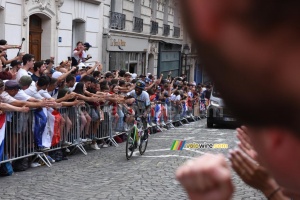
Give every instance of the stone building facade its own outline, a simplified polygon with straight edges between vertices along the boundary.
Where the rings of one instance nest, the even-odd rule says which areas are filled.
[[[7,40],[9,44],[21,44],[22,38],[25,38],[22,49],[22,51],[34,54],[37,60],[46,59],[54,55],[56,64],[63,60],[65,60],[71,55],[72,51],[75,46],[77,41],[89,42],[93,46],[89,51],[93,56],[93,60],[101,60],[102,51],[103,11],[103,5],[101,0],[0,0],[0,38]],[[17,50],[9,50],[8,57],[13,57],[17,54]]]
[[[142,74],[151,73],[155,75],[163,73],[165,75],[171,70],[174,76],[180,74],[182,61],[181,58],[182,44],[184,44],[182,27],[180,21],[179,7],[177,0],[106,0],[104,3],[104,21],[103,44],[103,61],[106,68],[110,70],[117,69],[124,69],[133,73]]]
[[[189,80],[193,80],[199,70],[195,64],[197,64],[195,57],[187,54],[187,64],[185,64],[185,56],[183,53],[183,47],[187,45],[191,46],[182,27],[179,10],[178,0],[0,0],[0,39],[6,39],[9,44],[21,44],[22,38],[26,38],[22,47],[22,51],[34,54],[37,60],[47,59],[51,56],[55,56],[55,65],[70,57],[77,41],[89,42],[93,46],[88,53],[92,55],[92,61],[98,61],[102,62],[104,66],[104,70],[125,69],[133,73],[142,74],[151,73],[155,75],[160,74],[166,75],[171,70],[173,77],[187,72],[190,78]],[[8,58],[12,58],[17,54],[18,50],[8,50]]]

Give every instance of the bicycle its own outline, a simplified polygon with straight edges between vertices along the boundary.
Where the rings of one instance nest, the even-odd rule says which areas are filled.
[[[147,130],[148,129],[144,130],[142,121],[141,117],[136,117],[138,118],[135,118],[133,127],[127,132],[126,151],[126,157],[128,161],[132,156],[134,151],[138,146],[139,148],[140,155],[142,155],[145,153],[147,146],[148,142],[148,138],[146,139],[144,139],[144,135],[149,133],[147,132]]]

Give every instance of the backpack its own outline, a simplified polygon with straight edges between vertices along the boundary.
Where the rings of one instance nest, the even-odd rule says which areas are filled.
[[[0,176],[11,176],[13,173],[14,172],[12,166],[10,162],[4,162],[6,163],[2,163],[0,167]],[[7,156],[4,156],[4,160],[7,160]]]
[[[26,171],[29,167],[28,162],[29,164],[28,158],[22,158],[24,159],[19,159],[15,161],[12,162],[12,166],[14,171],[18,172],[22,171]]]

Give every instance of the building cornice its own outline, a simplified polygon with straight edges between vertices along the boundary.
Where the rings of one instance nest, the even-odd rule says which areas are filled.
[[[123,36],[135,38],[145,39],[155,41],[163,41],[171,43],[180,44],[184,43],[182,38],[175,38],[160,36],[148,34],[132,32],[120,30],[110,29],[109,33],[110,32],[113,35],[119,36]]]

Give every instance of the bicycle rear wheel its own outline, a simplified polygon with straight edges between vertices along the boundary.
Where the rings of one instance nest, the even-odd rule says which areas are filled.
[[[127,133],[126,149],[126,157],[128,161],[132,156],[135,148],[135,127],[132,127]]]
[[[144,140],[144,135],[141,139],[141,144],[140,142],[139,149],[140,155],[143,155],[145,152],[147,147],[148,141],[148,136],[146,140]],[[147,133],[148,130],[144,130],[144,134],[148,134],[148,131]]]

